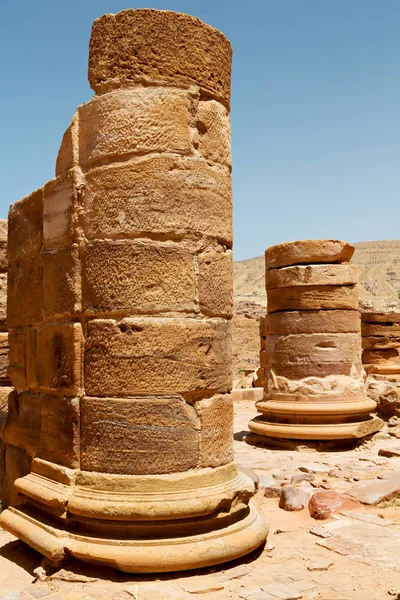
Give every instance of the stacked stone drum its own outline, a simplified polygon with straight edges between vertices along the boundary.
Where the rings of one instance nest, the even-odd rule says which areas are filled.
[[[65,134],[57,160],[56,179],[10,208],[9,295],[13,381],[16,387],[15,408],[5,427],[34,453],[29,474],[14,481],[19,500],[1,514],[1,525],[54,561],[68,553],[83,560],[129,572],[153,572],[189,569],[228,561],[252,551],[266,539],[268,526],[251,502],[255,484],[237,469],[233,451],[232,424],[230,319],[232,315],[232,273],[231,160],[229,112],[231,45],[220,32],[192,17],[167,11],[127,10],[115,15],[105,15],[94,22],[90,44],[89,81],[97,95],[79,108]]]
[[[365,395],[361,359],[360,315],[358,311],[357,268],[348,264],[355,248],[345,242],[334,240],[306,240],[281,244],[268,248],[265,254],[268,313],[265,320],[267,361],[268,365],[265,375],[264,398],[255,405],[262,414],[251,421],[249,427],[253,433],[269,437],[315,440],[333,440],[362,437],[380,428],[381,421],[368,415],[377,405]]]
[[[400,382],[400,313],[362,313],[361,317],[362,321],[362,345],[363,349],[362,358],[363,365],[367,375],[378,380],[380,379],[392,382]]]

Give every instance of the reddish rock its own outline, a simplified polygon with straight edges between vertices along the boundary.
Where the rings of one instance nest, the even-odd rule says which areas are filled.
[[[345,494],[333,491],[322,491],[314,493],[309,502],[308,506],[311,517],[318,520],[328,519],[335,512],[343,510],[354,510],[358,509],[362,506],[361,503]]]

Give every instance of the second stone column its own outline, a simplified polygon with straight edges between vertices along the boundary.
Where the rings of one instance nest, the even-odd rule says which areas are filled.
[[[95,20],[90,43],[89,81],[97,95],[78,109],[64,137],[57,161],[56,179],[44,186],[43,213],[43,255],[50,266],[44,271],[45,323],[37,327],[48,348],[59,354],[57,380],[47,371],[48,387],[72,388],[70,378],[60,376],[63,365],[78,378],[75,419],[78,434],[73,463],[56,452],[41,454],[41,443],[30,474],[14,484],[29,509],[7,510],[2,516],[2,525],[54,560],[67,551],[80,559],[132,572],[154,572],[196,568],[235,559],[260,546],[267,534],[267,524],[249,502],[254,492],[253,481],[237,471],[233,450],[231,385],[232,245],[230,125],[229,112],[231,49],[228,41],[220,32],[192,17],[167,11],[129,10]],[[76,334],[69,355],[63,353],[62,328]]]

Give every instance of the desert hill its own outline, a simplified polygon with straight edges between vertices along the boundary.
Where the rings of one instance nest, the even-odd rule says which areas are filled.
[[[234,287],[235,317],[233,321],[234,367],[235,376],[247,369],[255,368],[258,364],[259,341],[258,336],[258,317],[266,312],[266,296],[264,286],[264,256],[234,263]],[[364,242],[354,244],[355,250],[351,263],[359,267],[360,282],[359,292],[360,304],[365,310],[388,311],[400,311],[400,240]]]

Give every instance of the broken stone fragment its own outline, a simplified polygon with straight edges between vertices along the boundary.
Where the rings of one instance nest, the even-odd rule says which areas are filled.
[[[321,491],[313,494],[309,502],[308,506],[311,517],[317,520],[324,520],[330,518],[333,513],[343,510],[354,510],[360,508],[361,504],[356,500],[343,493],[332,491]]]

